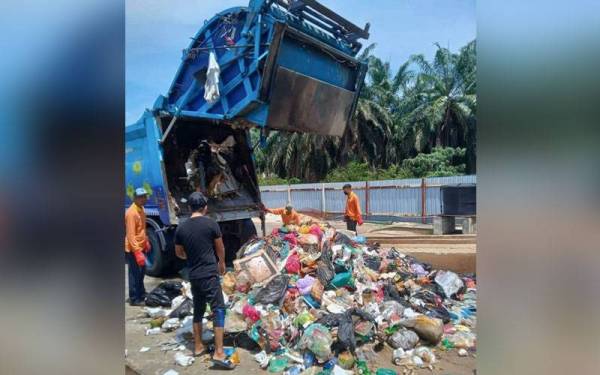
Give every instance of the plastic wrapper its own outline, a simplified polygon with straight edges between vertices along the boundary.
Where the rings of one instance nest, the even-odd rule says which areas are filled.
[[[304,278],[300,279],[296,282],[296,287],[298,288],[299,292],[301,295],[305,295],[310,293],[313,285],[315,283],[316,279],[309,275],[306,275]]]
[[[315,281],[312,286],[310,294],[314,299],[320,302],[322,298],[322,296],[324,292],[324,287],[319,280],[315,280]]]
[[[439,270],[435,277],[435,281],[442,289],[446,297],[450,298],[460,290],[464,285],[462,281],[458,276],[458,275],[450,271],[443,271]]]
[[[331,281],[330,283],[334,286],[338,288],[346,286],[352,287],[354,286],[352,277],[352,273],[348,272],[344,272],[346,273],[340,273],[335,275]]]
[[[443,322],[439,319],[431,318],[427,316],[423,315],[419,315],[412,319],[404,319],[399,322],[403,326],[414,330],[421,339],[435,345],[439,343],[442,337],[443,333]]]
[[[246,293],[248,292],[251,286],[252,280],[251,276],[250,275],[247,271],[241,271],[237,274],[236,279],[235,290],[239,292]]]
[[[286,261],[285,268],[287,272],[291,274],[295,274],[299,273],[301,266],[299,257],[297,253],[293,252],[287,259]]]
[[[400,348],[404,350],[408,350],[414,348],[417,344],[419,340],[419,336],[414,332],[410,330],[404,329],[396,332],[389,337],[387,341],[390,346],[395,349]]]
[[[451,344],[452,342],[453,347],[463,349],[467,349],[475,347],[476,343],[476,336],[471,332],[464,332],[460,331],[446,337],[446,338]]]
[[[381,307],[381,315],[383,319],[391,323],[398,322],[403,317],[404,308],[401,304],[394,300],[384,301]]]
[[[228,272],[223,276],[222,283],[222,289],[225,294],[230,295],[235,291],[236,281],[235,274],[232,272]]]
[[[193,301],[187,298],[185,298],[183,302],[176,308],[169,314],[169,318],[173,318],[182,319],[188,315],[192,315],[193,311]]]
[[[304,332],[299,342],[299,348],[311,351],[320,362],[323,362],[327,360],[331,357],[331,345],[333,340],[329,331],[328,328],[321,324],[315,323],[309,326]]]
[[[289,277],[284,275],[277,275],[266,285],[260,290],[258,292],[255,297],[255,302],[261,304],[267,305],[268,304],[272,304],[281,306],[283,301],[289,280]]]
[[[248,325],[245,320],[243,315],[231,311],[227,311],[225,318],[224,331],[228,333],[234,333],[246,331],[248,327]]]
[[[253,305],[245,304],[242,311],[244,316],[245,317],[249,319],[253,322],[255,322],[259,320],[261,316],[260,317],[260,313],[252,306]]]

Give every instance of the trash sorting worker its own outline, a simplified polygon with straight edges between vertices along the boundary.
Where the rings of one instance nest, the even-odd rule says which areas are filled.
[[[226,357],[223,348],[223,343],[225,312],[225,305],[219,275],[225,274],[225,251],[221,231],[217,222],[206,216],[207,210],[207,200],[201,192],[194,192],[189,196],[188,203],[192,212],[191,217],[179,225],[175,234],[175,249],[177,257],[185,259],[189,270],[189,276],[194,307],[193,322],[194,350],[194,357],[207,352],[201,340],[202,334],[202,320],[206,310],[206,303],[210,304],[213,314],[213,320],[215,343],[215,350],[212,361],[218,367],[232,369],[236,366]]]
[[[147,191],[143,188],[137,188],[134,192],[133,202],[130,207],[126,210],[125,217],[126,236],[125,241],[125,253],[128,266],[128,275],[129,303],[133,306],[142,306],[146,294],[144,283],[144,276],[145,272],[146,258],[144,253],[150,251],[150,243],[146,234],[146,215],[144,210],[144,206],[147,201]]]
[[[288,203],[284,208],[280,208],[270,209],[265,207],[264,210],[269,213],[281,216],[282,221],[285,226],[287,226],[291,224],[296,225],[301,225],[301,220],[300,215],[294,210],[292,205]]]
[[[346,222],[347,226],[347,230],[357,232],[356,225],[363,225],[362,215],[360,206],[360,202],[358,196],[353,192],[350,184],[345,184],[343,187],[343,191],[347,198],[344,218]]]

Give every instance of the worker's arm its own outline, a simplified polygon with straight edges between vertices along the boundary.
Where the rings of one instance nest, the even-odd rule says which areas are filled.
[[[284,210],[284,208],[280,208],[272,209],[266,208],[266,212],[277,215],[279,215],[283,214]]]
[[[214,239],[214,245],[216,256],[218,257],[219,261],[219,272],[222,276],[225,272],[225,253],[224,244],[222,238],[223,237],[219,237]]]
[[[354,198],[355,212],[357,216],[362,216],[362,214],[359,200],[358,196],[355,196]]]
[[[126,215],[126,237],[127,241],[131,248],[133,252],[135,252],[143,250],[144,241],[140,241],[135,231],[136,224],[136,220],[135,216],[131,215]]]
[[[175,245],[175,253],[178,258],[183,259],[187,259],[187,255],[182,245]]]
[[[296,214],[294,218],[294,222],[293,223],[299,226],[301,225],[301,220],[300,213],[299,215],[296,211]]]

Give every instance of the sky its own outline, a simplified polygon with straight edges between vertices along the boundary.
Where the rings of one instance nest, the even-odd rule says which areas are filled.
[[[190,40],[208,19],[212,18],[215,14],[230,7],[247,5],[249,0],[126,0],[126,107],[125,120],[127,125],[137,121],[146,107],[151,107],[158,95],[166,93],[179,66],[182,50],[188,46]],[[370,39],[362,45],[377,44],[373,54],[389,62],[394,70],[414,54],[424,54],[428,59],[434,55],[436,41],[454,52],[476,37],[475,0],[319,0],[326,6],[361,27],[370,22]]]

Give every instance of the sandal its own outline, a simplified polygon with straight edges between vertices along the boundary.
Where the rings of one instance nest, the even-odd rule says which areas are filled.
[[[230,370],[231,370],[235,369],[236,365],[228,359],[221,360],[212,358],[212,361],[214,365],[215,366]]]

